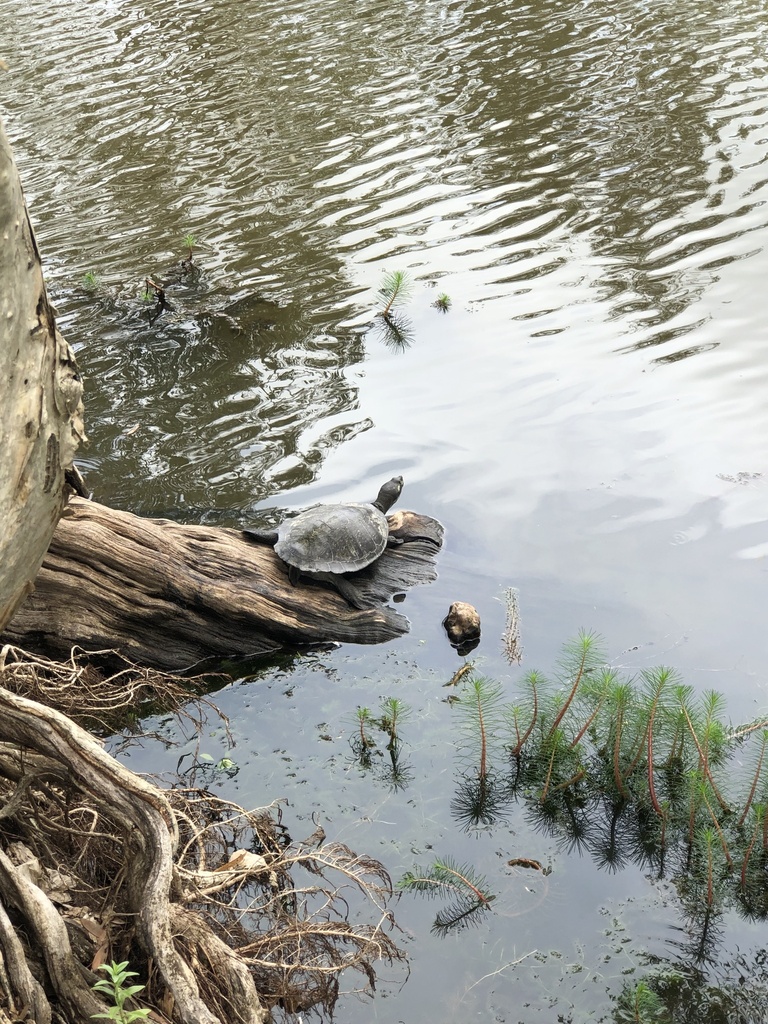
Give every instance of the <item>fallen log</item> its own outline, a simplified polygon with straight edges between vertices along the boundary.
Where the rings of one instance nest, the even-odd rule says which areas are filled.
[[[435,520],[406,511],[389,516],[390,532],[403,543],[388,548],[375,564],[349,577],[369,607],[357,609],[327,585],[304,579],[292,587],[286,568],[270,546],[252,543],[237,530],[146,519],[74,496],[59,523],[30,596],[22,604],[4,633],[3,641],[58,656],[68,654],[72,647],[117,649],[133,661],[167,671],[181,671],[205,659],[260,655],[286,648],[330,642],[382,643],[405,633],[409,627],[407,618],[381,603],[398,593],[436,578],[435,560],[442,541],[442,527]]]

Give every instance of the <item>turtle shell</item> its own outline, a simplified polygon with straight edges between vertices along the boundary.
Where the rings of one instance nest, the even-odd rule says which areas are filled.
[[[388,525],[385,515],[371,504],[359,503],[320,505],[305,511],[280,525],[275,550],[281,559],[303,572],[328,572],[337,574],[357,571],[372,563],[381,555],[387,545]]]

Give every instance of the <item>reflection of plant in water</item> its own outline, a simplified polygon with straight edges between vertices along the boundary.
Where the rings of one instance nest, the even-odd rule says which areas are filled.
[[[672,1019],[660,996],[644,981],[640,981],[632,988],[625,988],[622,992],[617,1003],[614,1021],[619,1024],[671,1024]]]
[[[368,729],[375,726],[375,720],[368,708],[359,706],[356,710],[356,715],[358,727],[356,735],[351,740],[352,749],[361,766],[367,768],[371,766],[371,751],[376,748],[375,741],[368,735]]]
[[[398,883],[398,888],[404,891],[417,892],[432,897],[438,896],[447,897],[450,901],[436,916],[432,929],[434,933],[445,933],[456,928],[476,923],[480,914],[489,908],[495,896],[488,892],[485,879],[477,875],[471,865],[457,865],[448,858],[436,860],[427,868],[415,868],[404,875]]]
[[[635,1021],[649,1021],[682,1024],[709,1022],[726,1024],[765,1024],[765,1008],[768,1003],[768,956],[763,948],[750,959],[740,952],[733,960],[711,966],[707,974],[691,965],[674,965],[656,960],[636,986],[626,985],[616,1000],[614,1015],[615,1024],[628,1024]],[[639,1003],[641,1009],[657,1008],[657,1016],[632,1016],[634,1006]],[[657,998],[653,1003],[647,995],[649,991]]]

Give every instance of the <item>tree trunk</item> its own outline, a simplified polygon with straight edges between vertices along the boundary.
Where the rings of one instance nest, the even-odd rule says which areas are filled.
[[[75,450],[83,435],[81,394],[82,388],[73,354],[56,329],[54,315],[46,295],[40,259],[8,140],[0,125],[0,409],[0,450],[2,457],[0,476],[0,630],[10,619],[19,604],[30,591],[66,501],[65,473],[71,466]]]

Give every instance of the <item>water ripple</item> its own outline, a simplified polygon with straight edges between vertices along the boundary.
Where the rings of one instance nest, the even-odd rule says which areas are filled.
[[[0,104],[24,176],[27,194],[63,313],[81,308],[71,285],[86,271],[99,270],[110,284],[133,284],[177,256],[182,237],[190,231],[199,239],[210,297],[267,295],[295,313],[295,323],[278,334],[288,349],[317,335],[336,339],[314,357],[305,357],[294,392],[286,386],[274,406],[282,459],[301,447],[300,435],[337,416],[334,386],[321,388],[314,376],[347,356],[337,324],[364,322],[381,269],[402,265],[429,282],[445,279],[471,306],[498,304],[501,316],[529,326],[534,338],[569,332],[579,291],[600,297],[599,317],[611,327],[610,349],[655,348],[666,363],[713,350],[711,339],[687,339],[709,315],[694,307],[730,264],[755,260],[768,222],[768,26],[757,3],[693,6],[688,3],[560,0],[548,8],[485,0],[409,3],[402,17],[380,0],[240,4],[182,0],[145,3],[27,0],[23,12],[36,33],[21,32],[17,0],[0,0],[0,46],[8,64]],[[109,341],[88,356],[112,379],[115,358]],[[111,395],[132,419],[130,383]],[[354,410],[355,388],[349,380],[339,393]],[[244,358],[258,377],[262,351]],[[169,368],[149,355],[158,377]],[[277,415],[293,402],[295,418]]]

